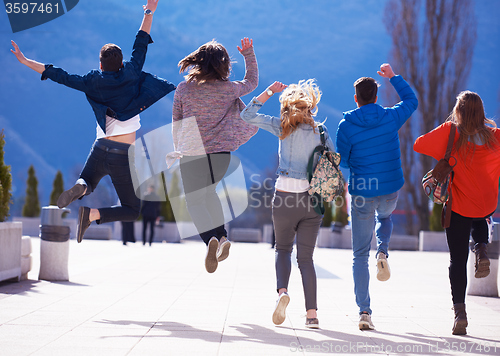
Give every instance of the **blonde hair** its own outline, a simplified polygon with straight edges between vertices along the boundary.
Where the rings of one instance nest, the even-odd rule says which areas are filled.
[[[487,148],[491,149],[498,144],[494,134],[497,128],[495,121],[485,118],[483,102],[478,94],[470,91],[462,91],[457,97],[456,103],[450,115],[447,120],[453,122],[457,125],[460,134],[455,148],[457,152],[461,151],[460,153],[464,155],[468,153],[467,146],[471,136],[478,135],[480,140]]]
[[[280,96],[279,100],[281,104],[281,132],[280,139],[284,139],[296,130],[299,125],[303,123],[311,126],[316,133],[314,118],[316,115],[318,110],[317,105],[321,98],[322,94],[314,79],[310,79],[306,81],[302,80],[297,84],[292,84],[287,87]]]

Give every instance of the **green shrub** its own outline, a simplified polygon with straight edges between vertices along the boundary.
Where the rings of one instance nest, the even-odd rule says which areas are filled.
[[[38,180],[37,180],[34,167],[31,165],[28,170],[28,175],[26,192],[25,203],[23,207],[22,214],[23,217],[36,217],[40,216],[41,209],[39,201],[38,193],[37,189],[38,185]]]
[[[330,227],[333,219],[332,212],[333,214],[332,207],[332,203],[330,202],[324,202],[325,212],[324,211],[324,216],[322,222],[322,227]]]
[[[64,187],[63,176],[61,172],[62,171],[58,171],[53,182],[53,188],[50,197],[50,201],[49,205],[57,205],[57,201],[59,197],[64,190]]]
[[[347,210],[346,193],[346,189],[344,189],[342,195],[336,198],[335,205],[335,209],[334,220],[336,225],[344,226],[348,225],[348,214]]]
[[[10,171],[10,166],[5,165],[4,158],[4,154],[5,136],[2,128],[2,132],[0,134],[0,222],[4,222],[9,216],[9,212],[10,208],[11,200],[12,177]]]
[[[441,224],[441,216],[443,208],[443,205],[434,203],[434,204],[430,218],[429,224],[430,226],[429,227],[430,231],[444,231],[444,230]]]

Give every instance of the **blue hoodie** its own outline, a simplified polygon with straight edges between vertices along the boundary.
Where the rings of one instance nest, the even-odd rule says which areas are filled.
[[[365,197],[372,197],[390,194],[399,190],[404,185],[404,180],[400,156],[400,145],[398,131],[416,109],[418,105],[418,101],[413,91],[405,80],[401,76],[397,75],[390,79],[390,83],[393,85],[402,101],[390,108],[385,108],[377,104],[368,104],[344,113],[344,119],[340,121],[337,132],[336,141],[337,152],[342,156],[340,166],[351,169],[348,181],[348,187],[350,195],[359,195]]]

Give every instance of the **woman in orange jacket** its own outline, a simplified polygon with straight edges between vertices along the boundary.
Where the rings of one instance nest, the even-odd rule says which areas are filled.
[[[469,240],[471,233],[475,243],[474,249],[475,255],[475,278],[482,278],[488,276],[490,263],[487,254],[488,232],[487,218],[493,214],[497,206],[500,174],[500,131],[496,127],[495,122],[486,118],[481,98],[477,93],[465,91],[458,95],[454,108],[447,121],[432,131],[417,138],[414,147],[414,151],[430,156],[438,160],[444,157],[451,128],[457,130],[451,155],[455,158],[457,162],[454,168],[454,177],[451,187],[453,200],[450,225],[446,230],[447,240],[450,252],[449,276],[454,307],[455,317],[452,333],[456,335],[466,335],[467,319],[465,308],[465,297],[467,281],[467,262],[469,250]],[[452,158],[450,164],[454,163]]]

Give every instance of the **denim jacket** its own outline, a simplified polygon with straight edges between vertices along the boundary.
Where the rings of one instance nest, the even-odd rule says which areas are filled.
[[[42,74],[41,80],[49,79],[77,90],[84,92],[95,114],[99,126],[106,132],[106,115],[110,116],[121,121],[125,121],[139,114],[171,91],[175,90],[175,86],[166,80],[142,71],[146,56],[148,44],[153,42],[149,34],[141,30],[136,34],[131,60],[123,62],[123,67],[117,72],[112,72],[93,70],[83,76],[68,73],[62,69],[49,64],[45,66],[45,70]]]
[[[300,124],[294,132],[282,140],[279,140],[279,165],[276,173],[283,176],[298,179],[307,179],[307,167],[309,159],[315,147],[322,144],[318,128],[314,130],[309,124]],[[241,116],[243,120],[267,131],[278,137],[281,133],[281,122],[280,118],[256,113],[264,105],[254,97],[249,105],[242,111]],[[332,151],[334,151],[334,145],[328,133],[327,127],[323,125],[325,132],[326,145]],[[320,123],[315,124],[320,126]]]

